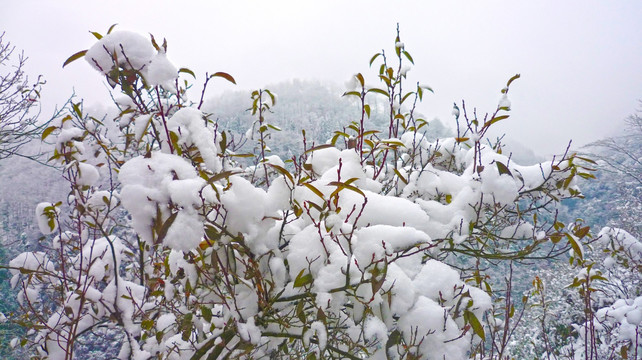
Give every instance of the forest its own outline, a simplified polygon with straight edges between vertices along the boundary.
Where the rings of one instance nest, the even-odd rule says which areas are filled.
[[[312,81],[289,80],[249,92],[236,91],[210,97],[208,90],[223,82],[235,83],[234,74],[218,71],[201,75],[172,63],[166,40],[113,27],[104,33],[92,32],[95,44],[70,56],[63,67],[89,66],[96,70],[96,80],[108,83],[112,103],[91,106],[88,93],[74,96],[44,123],[37,111],[42,80],[28,82],[21,71],[25,60],[0,36],[0,61],[11,70],[0,79],[0,290],[6,300],[0,304],[0,357],[7,359],[406,359],[454,360],[555,359],[638,359],[642,357],[642,224],[642,112],[633,110],[620,134],[577,149],[569,147],[546,159],[510,148],[510,134],[492,140],[488,132],[511,120],[511,85],[522,80],[518,73],[506,80],[490,113],[477,112],[476,104],[454,102],[450,124],[423,116],[416,108],[434,89],[407,77],[416,60],[398,32],[383,51],[374,54],[345,86]]]

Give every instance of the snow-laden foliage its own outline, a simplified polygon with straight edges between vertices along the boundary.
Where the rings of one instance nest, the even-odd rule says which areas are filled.
[[[47,126],[47,122],[43,122],[38,116],[40,112],[40,92],[45,82],[41,75],[34,81],[30,81],[27,75],[26,68],[27,58],[23,52],[15,53],[15,47],[5,37],[4,31],[0,35],[0,159],[5,159],[14,155],[36,159],[35,154],[28,154],[23,147],[33,139],[37,139],[40,132]]]
[[[254,124],[247,124],[249,138],[257,142],[255,154],[238,153],[231,135],[200,109],[203,101],[190,101],[186,95],[188,68],[177,69],[166,59],[167,46],[130,32],[114,32],[102,37],[87,51],[72,56],[67,63],[84,56],[114,86],[114,105],[103,114],[86,112],[81,102],[72,104],[68,114],[42,134],[45,139],[56,137],[52,160],[62,166],[72,189],[66,199],[47,199],[37,210],[38,225],[46,236],[39,251],[22,253],[11,262],[12,280],[24,312],[19,320],[32,329],[21,342],[39,359],[72,359],[91,334],[106,332],[119,348],[110,356],[121,359],[313,358],[390,359],[488,359],[501,357],[507,342],[496,324],[508,319],[511,306],[492,288],[490,263],[552,257],[572,250],[577,258],[583,258],[582,243],[589,229],[580,225],[565,226],[556,219],[555,206],[561,199],[581,196],[575,178],[590,176],[581,165],[585,160],[568,153],[533,166],[519,166],[501,152],[501,144],[485,144],[486,131],[510,114],[509,87],[518,76],[509,79],[494,113],[479,118],[462,104],[457,108],[458,135],[429,141],[430,124],[415,114],[414,105],[432,90],[425,85],[407,86],[405,65],[415,63],[397,35],[394,55],[379,53],[370,62],[381,61],[378,75],[382,88],[367,86],[363,74],[354,75],[354,88],[345,93],[360,105],[355,121],[336,131],[327,144],[311,147],[304,143],[303,153],[286,160],[270,154],[270,134],[280,130],[269,120],[269,110],[278,104],[276,94],[261,88],[250,95]],[[385,131],[368,130],[372,97],[382,98],[389,122]],[[230,75],[219,71],[204,81],[219,78],[235,82]],[[253,165],[244,167],[236,160],[252,156]],[[70,211],[63,214],[60,201],[68,203]]]

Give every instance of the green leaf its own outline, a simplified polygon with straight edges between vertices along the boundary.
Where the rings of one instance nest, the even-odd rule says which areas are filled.
[[[348,91],[350,92],[346,92],[341,96],[348,96],[352,95],[353,96],[360,97],[361,95],[362,94],[356,91]]]
[[[501,115],[503,116],[498,116],[493,118],[489,121],[485,123],[486,128],[487,127],[497,122],[505,119],[509,117],[509,115]]]
[[[299,301],[296,307],[295,312],[295,313],[300,321],[305,324],[307,322],[306,320],[305,313],[304,309],[305,303],[304,301]]]
[[[208,322],[211,322],[212,316],[212,310],[208,307],[204,305],[202,305],[200,309],[201,309],[201,313],[203,317],[204,320]]]
[[[623,345],[620,350],[620,354],[622,358],[623,359],[627,360],[628,358],[628,345]]]
[[[401,343],[402,338],[401,334],[398,329],[394,329],[390,334],[386,343],[386,348],[388,349],[392,347]]]
[[[271,100],[272,106],[276,105],[276,99],[275,95],[269,90],[267,89],[263,90],[269,95]]]
[[[170,130],[169,136],[170,134],[170,141],[173,147],[177,152],[178,155],[182,155],[182,152],[180,147],[178,143],[179,137],[175,132],[171,131]]]
[[[325,201],[325,198],[323,193],[315,187],[309,183],[303,183],[302,185],[306,187],[315,194]]]
[[[414,61],[410,54],[406,51],[405,50],[402,52],[409,61],[414,65]]]
[[[408,184],[408,182],[405,178],[397,169],[393,169],[394,172],[404,184]]]
[[[467,321],[471,326],[475,334],[479,336],[482,340],[483,341],[485,341],[485,335],[483,327],[473,312],[466,310],[464,315]]]
[[[401,101],[399,102],[403,104],[408,97],[416,93],[413,92],[409,92],[403,96]]]
[[[165,237],[166,236],[169,229],[175,220],[178,214],[178,212],[171,214],[168,218],[163,224],[159,232],[158,231],[158,236],[156,241],[161,242]]]
[[[210,225],[206,225],[204,228],[207,239],[211,240],[212,241],[216,241],[220,239],[221,237],[221,233],[214,227]]]
[[[80,58],[84,57],[87,52],[87,50],[82,50],[70,56],[63,64],[63,68],[70,63]]]
[[[196,77],[193,71],[187,68],[181,68],[177,71],[180,73],[186,73],[190,75],[195,79],[196,79]]]
[[[225,131],[221,131],[221,140],[219,141],[219,145],[221,149],[221,153],[225,153],[227,148],[227,136]]]
[[[316,146],[309,149],[305,152],[306,154],[315,151],[332,147],[334,147],[333,145],[329,144],[321,144],[323,145]]]
[[[228,179],[231,176],[237,174],[242,173],[242,171],[233,171],[229,170],[231,171],[224,171],[215,175],[208,179],[208,184],[212,184],[217,181],[224,179]],[[240,154],[236,156],[242,157],[246,157],[245,154]]]
[[[278,172],[283,175],[290,180],[290,183],[294,185],[295,184],[294,179],[290,173],[284,168],[278,165],[268,163],[267,165],[268,165],[273,168]]]
[[[74,111],[78,116],[79,118],[83,118],[82,113],[80,109],[80,103],[72,103],[72,107]]]
[[[338,194],[341,190],[345,189],[350,190],[357,193],[361,195],[365,198],[366,197],[362,190],[356,187],[343,182],[335,181],[331,182],[327,184],[331,186],[336,186],[337,188],[330,196],[331,199],[335,194]]]
[[[254,157],[254,154],[246,153],[243,153],[239,154],[232,154],[229,156],[233,157],[248,158]]]
[[[57,127],[55,126],[51,126],[47,128],[43,131],[43,132],[41,136],[41,140],[45,140],[53,131],[57,129]]]
[[[95,36],[93,37],[96,37],[96,39],[101,40],[103,36],[99,33],[97,32],[90,31],[91,34]]]
[[[379,78],[385,82],[388,87],[392,87],[391,78],[392,77],[381,75],[379,75]]]
[[[401,141],[397,140],[381,140],[381,143],[385,144],[392,147],[398,146],[396,147],[405,147],[405,146]]]
[[[155,39],[153,35],[153,34],[150,33],[151,41],[153,46],[156,50],[160,52],[160,48]]]
[[[372,65],[377,58],[382,54],[380,53],[375,54],[371,59],[370,58],[369,66],[373,66]]]
[[[589,234],[590,228],[591,227],[587,226],[577,230],[574,234],[577,237],[581,239],[582,238]]]
[[[581,259],[583,258],[583,254],[580,246],[572,235],[568,234],[566,234],[570,244],[576,256]]]
[[[146,319],[141,322],[141,328],[148,331],[151,330],[154,325],[154,321],[151,319]]]
[[[313,278],[311,274],[309,273],[308,273],[304,275],[305,269],[302,269],[295,279],[293,286],[295,288],[302,287],[313,282]]]
[[[590,163],[593,164],[597,165],[596,161],[595,161],[591,159],[586,157],[576,156],[577,159],[585,161]]]
[[[108,28],[107,34],[110,34],[117,24],[117,23],[113,24],[112,24],[109,29]]]
[[[509,87],[512,82],[517,79],[520,78],[521,75],[519,74],[517,74],[515,75],[509,79],[506,86]]]
[[[356,74],[355,76],[358,80],[362,88],[363,86],[364,88],[365,82],[363,75],[360,73]]]
[[[181,319],[179,325],[179,329],[182,333],[182,340],[185,341],[189,340],[190,337],[192,333],[192,321],[193,315],[192,313],[188,313]]]
[[[234,84],[236,84],[236,82],[234,78],[230,75],[228,73],[222,72],[216,72],[216,73],[210,76],[210,78],[215,77],[220,77],[225,79]]]
[[[512,177],[513,177],[512,173],[511,172],[506,165],[498,161],[494,162],[496,163],[497,168],[500,175],[506,174]]]
[[[370,118],[371,114],[371,108],[369,104],[365,104],[364,106],[364,110],[367,115],[368,118]]]
[[[389,93],[386,91],[382,89],[376,88],[371,88],[367,90],[367,94],[368,93],[372,92],[381,94],[387,97],[389,97]]]

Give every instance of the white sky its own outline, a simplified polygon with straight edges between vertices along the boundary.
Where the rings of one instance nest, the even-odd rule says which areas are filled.
[[[422,112],[430,119],[436,117],[452,123],[452,103],[464,99],[469,108],[478,107],[478,114],[496,109],[501,89],[512,75],[519,73],[523,76],[511,86],[512,117],[500,124],[500,132],[542,154],[562,152],[571,138],[577,146],[617,132],[622,120],[638,108],[638,99],[642,99],[642,1],[551,1],[385,1],[375,0],[339,1],[335,0],[229,1],[45,1],[4,1],[0,15],[0,31],[6,31],[5,37],[29,56],[28,73],[44,74],[48,82],[43,93],[46,115],[69,96],[74,88],[79,96],[91,102],[105,97],[105,81],[82,60],[62,69],[61,65],[71,54],[90,47],[95,40],[88,30],[105,33],[111,24],[118,23],[117,29],[153,33],[157,39],[167,38],[169,58],[179,67],[190,67],[202,81],[204,72],[226,71],[236,78],[238,85],[233,87],[219,80],[213,93],[227,89],[253,89],[293,78],[330,80],[342,83],[358,71],[374,81],[376,70],[367,68],[370,57],[383,48],[392,53],[396,22],[400,22],[402,39],[417,64],[409,73],[409,79],[433,86],[436,94],[427,96]]]

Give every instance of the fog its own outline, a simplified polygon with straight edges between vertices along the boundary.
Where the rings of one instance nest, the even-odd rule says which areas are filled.
[[[0,31],[6,31],[6,38],[30,58],[26,70],[34,77],[42,73],[47,81],[42,95],[44,116],[52,113],[55,104],[61,104],[73,93],[90,102],[108,101],[105,81],[82,60],[62,68],[62,63],[73,53],[90,47],[95,39],[88,31],[106,32],[110,25],[117,23],[117,29],[149,33],[168,42],[168,57],[179,67],[189,67],[198,75],[195,90],[199,91],[205,72],[224,71],[234,75],[238,85],[215,82],[210,90],[212,96],[227,90],[251,90],[294,78],[323,80],[342,84],[359,71],[374,83],[377,72],[367,66],[371,56],[383,48],[392,55],[398,22],[402,40],[416,63],[408,74],[409,84],[417,81],[431,86],[436,93],[426,97],[420,111],[429,119],[436,118],[453,125],[452,102],[465,100],[468,108],[481,114],[494,111],[507,80],[518,72],[522,77],[511,86],[512,117],[500,123],[494,137],[505,133],[514,142],[543,155],[563,152],[571,138],[575,147],[618,132],[624,118],[635,111],[642,96],[642,2],[554,1],[521,2],[505,1],[452,1],[439,3],[424,1],[235,1],[111,1],[107,2],[63,1],[49,2],[25,0],[4,3],[0,19]]]

